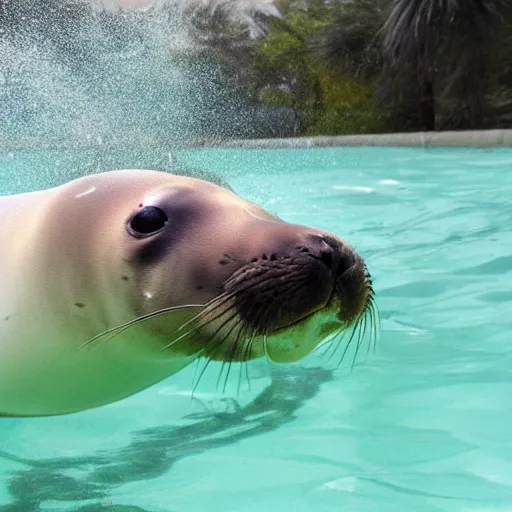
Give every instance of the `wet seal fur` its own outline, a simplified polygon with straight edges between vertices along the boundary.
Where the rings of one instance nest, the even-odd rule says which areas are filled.
[[[0,345],[0,413],[5,416],[43,416],[65,414],[89,409],[118,401],[157,383],[181,370],[199,357],[229,363],[242,362],[261,357],[282,363],[300,360],[331,336],[339,333],[337,347],[342,333],[353,331],[342,352],[356,336],[358,349],[365,331],[375,329],[377,316],[371,279],[363,260],[347,243],[329,232],[284,222],[226,188],[207,181],[150,170],[119,170],[84,177],[48,190],[0,197],[1,242]]]

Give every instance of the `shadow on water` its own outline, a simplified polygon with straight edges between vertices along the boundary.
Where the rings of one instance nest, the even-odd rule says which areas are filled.
[[[126,447],[110,451],[100,451],[93,455],[85,457],[65,457],[37,460],[20,458],[6,452],[0,452],[0,457],[23,464],[27,467],[15,472],[8,483],[8,489],[14,501],[8,505],[0,506],[0,512],[38,512],[45,501],[58,501],[63,504],[91,500],[91,503],[74,508],[73,512],[148,512],[136,506],[112,504],[108,497],[116,487],[131,482],[147,480],[158,477],[171,470],[174,464],[184,458],[235,443],[254,436],[272,431],[294,420],[298,409],[317,395],[322,384],[332,380],[334,374],[329,370],[290,366],[271,369],[272,379],[271,384],[249,404],[243,407],[233,400],[229,412],[208,412],[187,416],[195,423],[183,426],[162,425],[133,432],[131,442]],[[82,472],[84,476],[70,476],[66,473],[71,470]]]

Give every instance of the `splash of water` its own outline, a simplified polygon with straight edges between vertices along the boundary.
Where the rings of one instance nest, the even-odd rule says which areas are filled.
[[[0,0],[0,100],[3,106],[0,110],[0,147],[4,150],[35,148],[114,149],[123,150],[158,151],[160,160],[166,160],[169,147],[187,141],[208,138],[249,137],[268,136],[287,129],[282,123],[282,113],[272,116],[269,110],[254,104],[236,90],[234,73],[204,52],[205,39],[198,45],[199,38],[191,34],[198,25],[190,22],[199,18],[208,21],[222,12],[228,21],[236,23],[252,37],[256,37],[262,28],[257,16],[278,16],[276,8],[265,0],[261,4],[239,0],[238,4],[221,0],[198,0],[156,1],[148,8],[126,11],[105,10],[100,3],[86,4],[78,0],[55,0]]]

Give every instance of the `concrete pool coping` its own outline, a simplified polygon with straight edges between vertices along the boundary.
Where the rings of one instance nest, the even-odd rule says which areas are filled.
[[[210,147],[256,149],[291,149],[321,147],[366,146],[387,146],[428,148],[433,147],[457,147],[480,148],[512,147],[512,129],[493,130],[426,132],[393,133],[356,135],[306,137],[271,139],[239,139],[219,141],[207,141],[184,144],[188,147]]]
[[[133,137],[122,135],[114,140],[78,140],[72,141],[53,138],[43,139],[36,137],[28,137],[7,141],[0,136],[0,154],[11,151],[64,150],[89,150],[94,149],[103,151],[118,150],[128,147],[136,149],[142,147],[146,150],[167,148],[168,150],[183,149],[217,148],[260,149],[302,149],[320,147],[358,147],[369,146],[430,148],[437,147],[480,148],[505,148],[512,147],[512,129],[497,129],[491,130],[423,132],[412,132],[354,135],[302,137],[255,139],[239,139],[191,138],[184,140],[157,141],[149,137]]]

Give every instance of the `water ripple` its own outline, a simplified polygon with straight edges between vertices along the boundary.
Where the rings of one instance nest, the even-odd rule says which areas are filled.
[[[284,219],[329,229],[351,242],[369,263],[382,316],[382,331],[376,354],[352,370],[348,361],[333,373],[311,370],[286,375],[287,367],[268,391],[262,380],[255,398],[221,408],[211,406],[192,416],[187,408],[191,377],[187,372],[118,404],[73,417],[31,421],[9,420],[2,423],[0,510],[27,512],[62,510],[95,512],[116,505],[111,511],[182,512],[340,511],[391,512],[503,512],[512,510],[512,343],[512,179],[510,150],[487,150],[388,148],[326,148],[313,150],[271,151],[208,150],[180,152],[180,161],[222,174],[241,194],[265,206]],[[313,356],[301,364],[315,367],[320,360]]]

